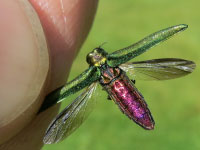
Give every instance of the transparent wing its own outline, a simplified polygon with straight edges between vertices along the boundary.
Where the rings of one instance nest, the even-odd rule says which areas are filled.
[[[128,75],[132,76],[134,79],[153,80],[166,80],[176,78],[187,75],[188,74],[192,72],[195,68],[195,63],[191,61],[177,58],[163,58],[161,59],[157,59],[142,61],[137,62],[127,63],[120,65],[120,68],[128,73]]]
[[[55,90],[46,96],[46,97],[38,113],[39,113],[47,109],[57,103],[60,102],[66,98],[64,97],[66,97],[77,92],[93,83],[94,82],[99,79],[100,75],[100,71],[97,67],[93,66],[90,67],[74,79],[69,82],[68,82],[63,86]]]
[[[68,106],[59,114],[56,117],[51,123],[47,130],[44,138],[43,141],[45,144],[49,144],[56,143],[68,136],[82,124],[86,119],[91,111],[91,108],[94,103],[95,103],[95,99],[91,98],[94,96],[92,96],[96,88],[97,84],[98,83],[94,83],[91,85],[82,93]]]

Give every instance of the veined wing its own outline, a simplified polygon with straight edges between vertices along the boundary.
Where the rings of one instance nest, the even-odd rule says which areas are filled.
[[[148,50],[154,46],[168,39],[174,35],[186,29],[188,26],[184,24],[180,24],[180,25],[173,26],[159,31],[152,34],[139,41],[138,42],[127,47],[116,51],[112,53],[107,56],[107,62],[109,66],[114,67],[115,67],[127,62],[135,57],[140,55]]]
[[[97,67],[93,66],[90,67],[78,76],[73,80],[67,83],[63,86],[55,90],[46,96],[46,97],[38,113],[39,113],[45,110],[55,104],[60,102],[65,99],[66,96],[73,94],[90,85],[94,82],[98,80],[100,76],[100,71]]]
[[[82,93],[68,106],[59,114],[56,117],[52,122],[48,128],[46,132],[46,134],[43,140],[44,143],[47,144],[57,143],[63,139],[68,136],[82,124],[86,119],[91,111],[91,108],[94,103],[95,103],[95,99],[92,98],[92,95],[96,89],[97,83],[94,83],[91,85]]]
[[[120,65],[120,68],[128,73],[128,75],[133,76],[133,78],[143,79],[148,80],[166,80],[176,78],[187,75],[187,74],[192,73],[196,66],[194,62],[187,60],[176,58],[163,58],[161,59],[156,59],[143,61],[127,63]]]

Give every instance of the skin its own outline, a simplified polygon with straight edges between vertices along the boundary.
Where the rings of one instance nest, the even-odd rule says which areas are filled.
[[[37,116],[37,112],[41,105],[46,95],[66,82],[71,65],[80,48],[87,36],[93,21],[97,6],[97,0],[16,0],[1,0],[0,5],[0,84],[0,149],[13,150],[11,149],[19,150],[35,150],[40,149],[43,145],[42,139],[48,125],[57,112],[60,105],[57,105],[52,107]]]

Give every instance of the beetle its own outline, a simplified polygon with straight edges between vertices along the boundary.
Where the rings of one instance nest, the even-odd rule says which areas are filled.
[[[184,76],[193,72],[195,68],[195,62],[178,58],[165,58],[134,62],[127,62],[130,60],[140,55],[161,42],[186,29],[188,26],[184,24],[177,25],[167,28],[154,33],[135,43],[125,48],[121,49],[109,54],[100,46],[94,49],[85,57],[90,67],[73,80],[67,83],[63,86],[57,89],[48,95],[47,96],[39,111],[40,113],[55,104],[65,100],[68,96],[86,88],[78,97],[59,114],[54,119],[49,126],[44,137],[43,142],[46,144],[50,144],[59,142],[69,135],[83,123],[91,111],[91,107],[95,101],[92,97],[98,84],[99,83],[108,94],[110,99],[112,99],[126,116],[145,129],[150,130],[154,129],[155,123],[150,111],[142,95],[135,86],[135,80],[130,80],[127,74],[134,79],[135,75],[142,75],[148,78],[156,80],[166,80]]]

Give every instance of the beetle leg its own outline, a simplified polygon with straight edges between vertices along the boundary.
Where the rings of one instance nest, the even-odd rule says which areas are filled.
[[[112,100],[110,96],[108,94],[107,99],[108,100]]]
[[[131,80],[134,85],[136,82],[136,80]]]

